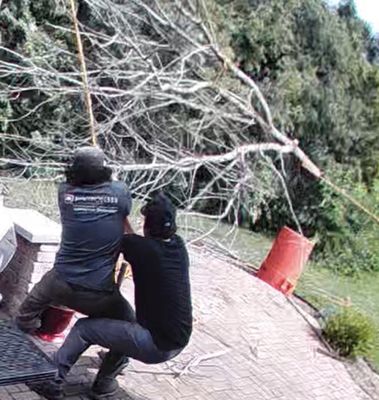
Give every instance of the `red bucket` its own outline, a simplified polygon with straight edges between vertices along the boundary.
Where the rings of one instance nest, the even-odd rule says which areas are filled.
[[[269,253],[257,274],[258,277],[286,295],[292,294],[295,289],[297,282],[300,277],[304,267],[313,249],[314,244],[303,236],[284,226],[280,232],[275,241]]]
[[[49,306],[49,308],[44,311],[41,317],[41,326],[38,331],[37,336],[43,340],[50,342],[60,339],[64,338],[64,332],[69,325],[76,311],[64,307],[58,306]]]

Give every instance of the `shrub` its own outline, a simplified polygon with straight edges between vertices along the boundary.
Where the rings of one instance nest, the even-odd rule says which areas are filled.
[[[373,322],[365,315],[351,308],[345,308],[333,314],[327,318],[325,324],[323,332],[325,338],[332,347],[343,357],[352,357],[367,354],[372,347],[375,334],[375,328]]]
[[[376,249],[365,248],[365,243],[351,243],[351,247],[346,247],[345,252],[341,252],[335,255],[327,255],[320,263],[320,265],[328,268],[341,275],[350,276],[357,276],[363,272],[379,272],[379,251]]]

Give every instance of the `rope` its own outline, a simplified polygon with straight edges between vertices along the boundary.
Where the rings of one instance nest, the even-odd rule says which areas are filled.
[[[314,176],[319,179],[333,189],[337,193],[346,199],[366,214],[375,222],[379,225],[379,217],[373,212],[364,206],[357,200],[335,184],[322,174],[322,171],[302,152],[298,152],[298,156],[302,162],[302,166],[307,170]]]
[[[81,68],[81,76],[83,85],[85,100],[86,107],[89,118],[90,132],[92,143],[95,147],[97,144],[97,137],[95,129],[95,120],[93,112],[91,95],[89,90],[88,77],[87,69],[85,60],[79,25],[76,13],[76,9],[75,0],[70,0],[72,17],[75,33],[76,41],[78,52],[78,56]]]
[[[333,189],[336,192],[340,194],[340,195],[344,197],[358,208],[365,213],[373,220],[378,224],[379,224],[379,217],[376,215],[374,213],[364,206],[358,201],[332,182],[327,178],[323,176],[319,178]]]

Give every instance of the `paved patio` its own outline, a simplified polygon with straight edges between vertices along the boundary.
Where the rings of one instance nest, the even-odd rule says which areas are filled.
[[[192,265],[191,272],[192,278],[195,327],[190,345],[175,361],[157,366],[147,366],[134,361],[119,379],[121,390],[113,400],[170,400],[181,399],[202,400],[206,399],[229,400],[237,399],[266,400],[371,400],[352,379],[342,363],[318,351],[322,346],[311,328],[285,297],[264,283],[245,272],[218,259],[205,250],[191,250]],[[99,349],[91,348],[70,374],[71,394],[67,398],[72,400],[87,399],[83,394],[73,393],[72,389],[82,392],[95,375],[98,359],[96,354]],[[0,400],[37,400],[41,398],[23,385],[0,388]],[[127,280],[123,289],[127,298],[132,299],[132,284]],[[43,348],[49,352],[54,350],[54,346],[43,344]]]

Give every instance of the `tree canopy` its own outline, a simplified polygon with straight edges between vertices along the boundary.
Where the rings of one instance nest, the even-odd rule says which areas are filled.
[[[294,215],[285,198],[289,196],[300,224],[308,235],[320,234],[324,246],[332,237],[348,236],[355,221],[348,206],[343,206],[333,194],[302,168],[299,160],[289,151],[273,147],[269,131],[262,128],[258,115],[266,112],[252,92],[219,61],[218,48],[244,73],[255,82],[270,106],[275,127],[289,138],[298,139],[302,149],[329,175],[348,190],[359,188],[362,198],[373,190],[379,167],[379,41],[357,14],[353,1],[343,1],[335,10],[321,0],[202,0],[197,8],[191,0],[178,1],[136,0],[128,2],[104,0],[79,0],[77,15],[81,25],[99,138],[110,160],[117,161],[120,176],[126,177],[139,193],[162,186],[169,188],[174,198],[188,208],[214,214],[261,229],[275,230],[284,224],[294,225]],[[66,2],[57,0],[3,0],[0,6],[0,132],[0,166],[7,174],[25,172],[34,176],[58,174],[56,168],[77,145],[88,142],[88,122],[84,107],[79,67],[69,11]],[[229,164],[222,158],[217,165],[203,161],[193,167],[193,157],[222,155],[242,146],[260,143],[271,144],[248,157],[235,159]],[[172,163],[181,160],[177,169],[134,171],[124,166],[129,163]]]

